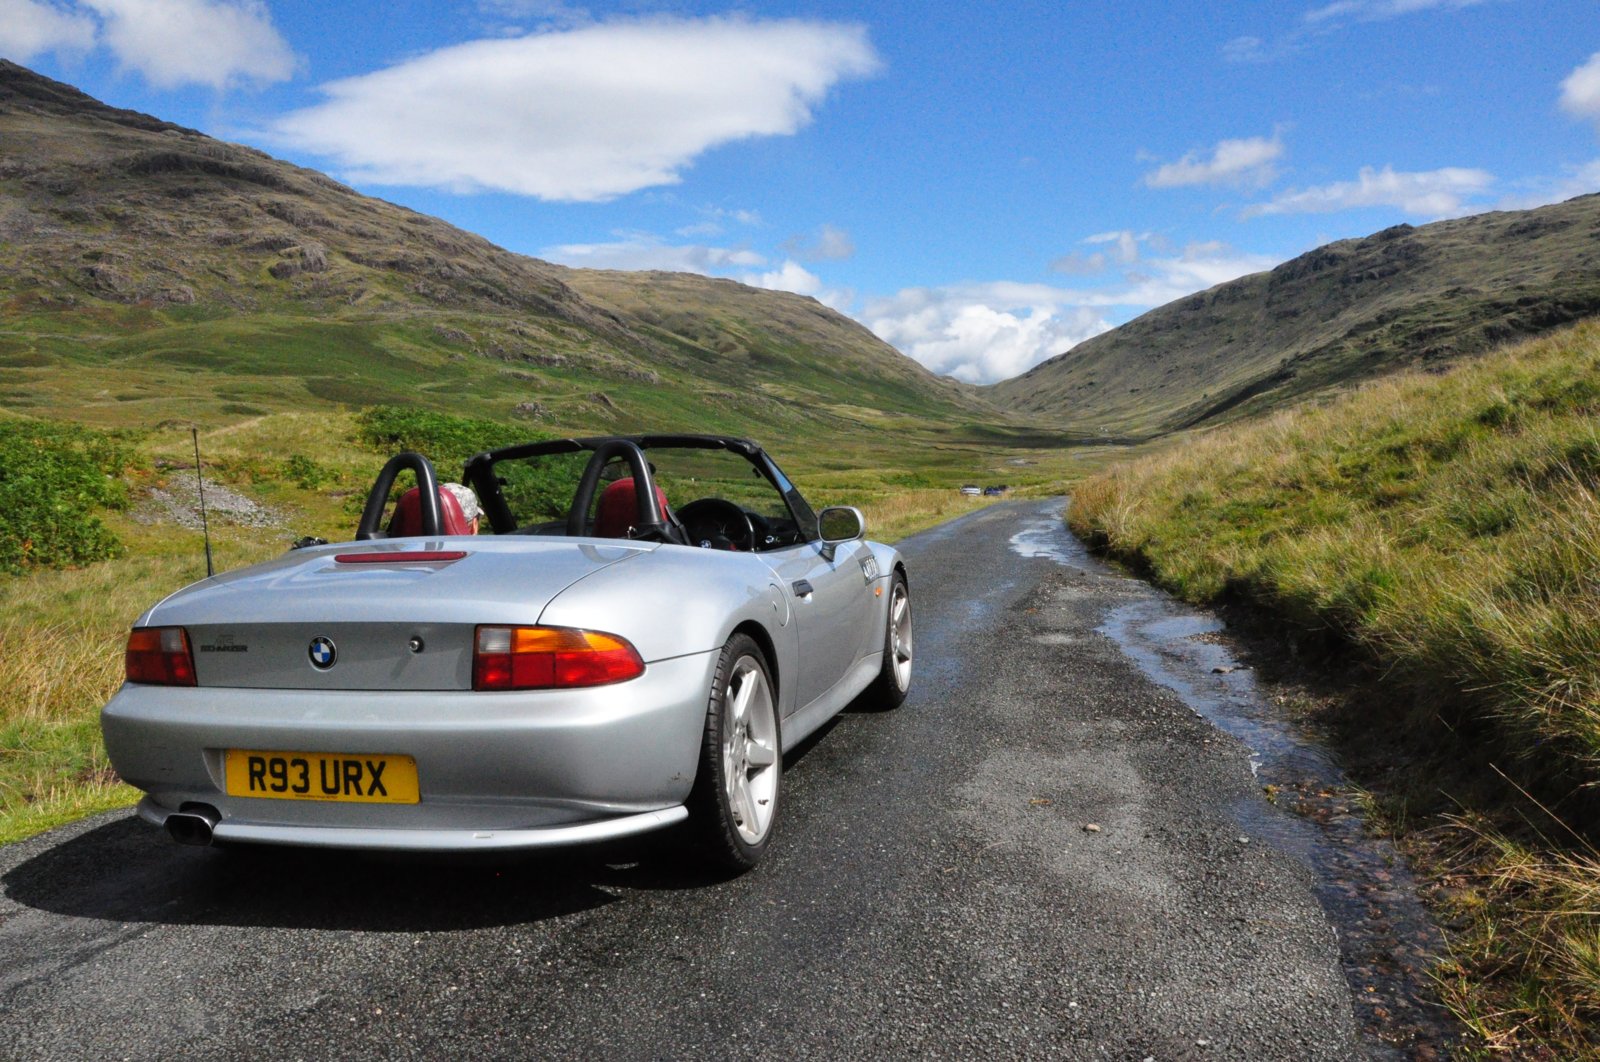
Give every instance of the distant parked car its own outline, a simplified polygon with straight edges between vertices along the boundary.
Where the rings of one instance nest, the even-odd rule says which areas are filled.
[[[1002,496],[1005,492],[1006,488],[1002,486],[997,486],[991,485],[983,488],[982,492],[984,496]]]
[[[981,492],[979,486],[969,484],[961,487],[961,494],[965,496],[979,496]]]

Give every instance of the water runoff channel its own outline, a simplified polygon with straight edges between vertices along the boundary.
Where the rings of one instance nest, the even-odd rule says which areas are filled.
[[[1097,632],[1112,640],[1151,681],[1174,692],[1191,711],[1245,745],[1262,794],[1228,808],[1244,835],[1270,843],[1298,859],[1313,871],[1317,896],[1338,936],[1342,964],[1354,998],[1357,1016],[1371,1036],[1385,1046],[1378,1057],[1401,1058],[1453,1040],[1459,1029],[1432,994],[1429,966],[1443,948],[1443,937],[1417,896],[1415,882],[1402,856],[1388,840],[1369,834],[1353,798],[1354,788],[1329,752],[1273,705],[1222,635],[1226,624],[1213,614],[1187,606],[1161,591],[1132,578],[1143,591],[1108,610]],[[1009,540],[1014,552],[1103,576],[1126,577],[1094,558],[1064,527],[1064,508],[1043,510]]]

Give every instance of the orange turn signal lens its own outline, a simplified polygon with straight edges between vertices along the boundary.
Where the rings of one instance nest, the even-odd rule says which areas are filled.
[[[159,685],[192,686],[197,685],[192,654],[186,631],[183,627],[158,627],[154,628],[135,628],[130,633],[125,656],[125,674],[127,681]]]
[[[479,626],[476,633],[473,676],[474,690],[513,690],[592,687],[626,681],[644,673],[644,664],[636,649],[626,639],[606,633],[566,628]]]

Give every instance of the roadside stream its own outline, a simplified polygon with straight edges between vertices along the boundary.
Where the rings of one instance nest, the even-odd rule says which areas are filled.
[[[1230,810],[1244,837],[1271,844],[1295,857],[1314,873],[1317,896],[1339,938],[1341,961],[1362,1027],[1380,1045],[1378,1057],[1429,1058],[1458,1035],[1454,1021],[1434,999],[1428,969],[1445,942],[1420,901],[1406,862],[1389,841],[1368,834],[1350,782],[1328,751],[1283,715],[1257,685],[1254,673],[1235,657],[1220,619],[1148,586],[1145,594],[1110,610],[1098,632],[1111,639],[1152,681],[1174,692],[1190,710],[1246,746],[1262,797],[1238,802]],[[1093,557],[1064,527],[1063,510],[1047,511],[1010,539],[1016,553],[1103,575],[1113,570]]]

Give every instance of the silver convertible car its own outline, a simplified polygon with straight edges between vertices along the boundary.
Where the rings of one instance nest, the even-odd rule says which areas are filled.
[[[908,693],[912,661],[911,606],[904,563],[895,549],[865,540],[862,513],[844,506],[815,513],[771,459],[751,441],[716,436],[652,435],[543,441],[478,454],[461,474],[487,525],[479,533],[421,455],[397,454],[373,484],[354,541],[299,548],[276,560],[206,579],[173,594],[140,616],[127,642],[125,683],[101,713],[106,747],[119,775],[146,793],[138,813],[187,844],[223,842],[401,850],[465,851],[567,845],[619,838],[679,824],[711,860],[739,870],[756,864],[770,840],[781,806],[782,755],[848,705],[894,708]],[[388,511],[397,479],[408,470],[417,482]]]

